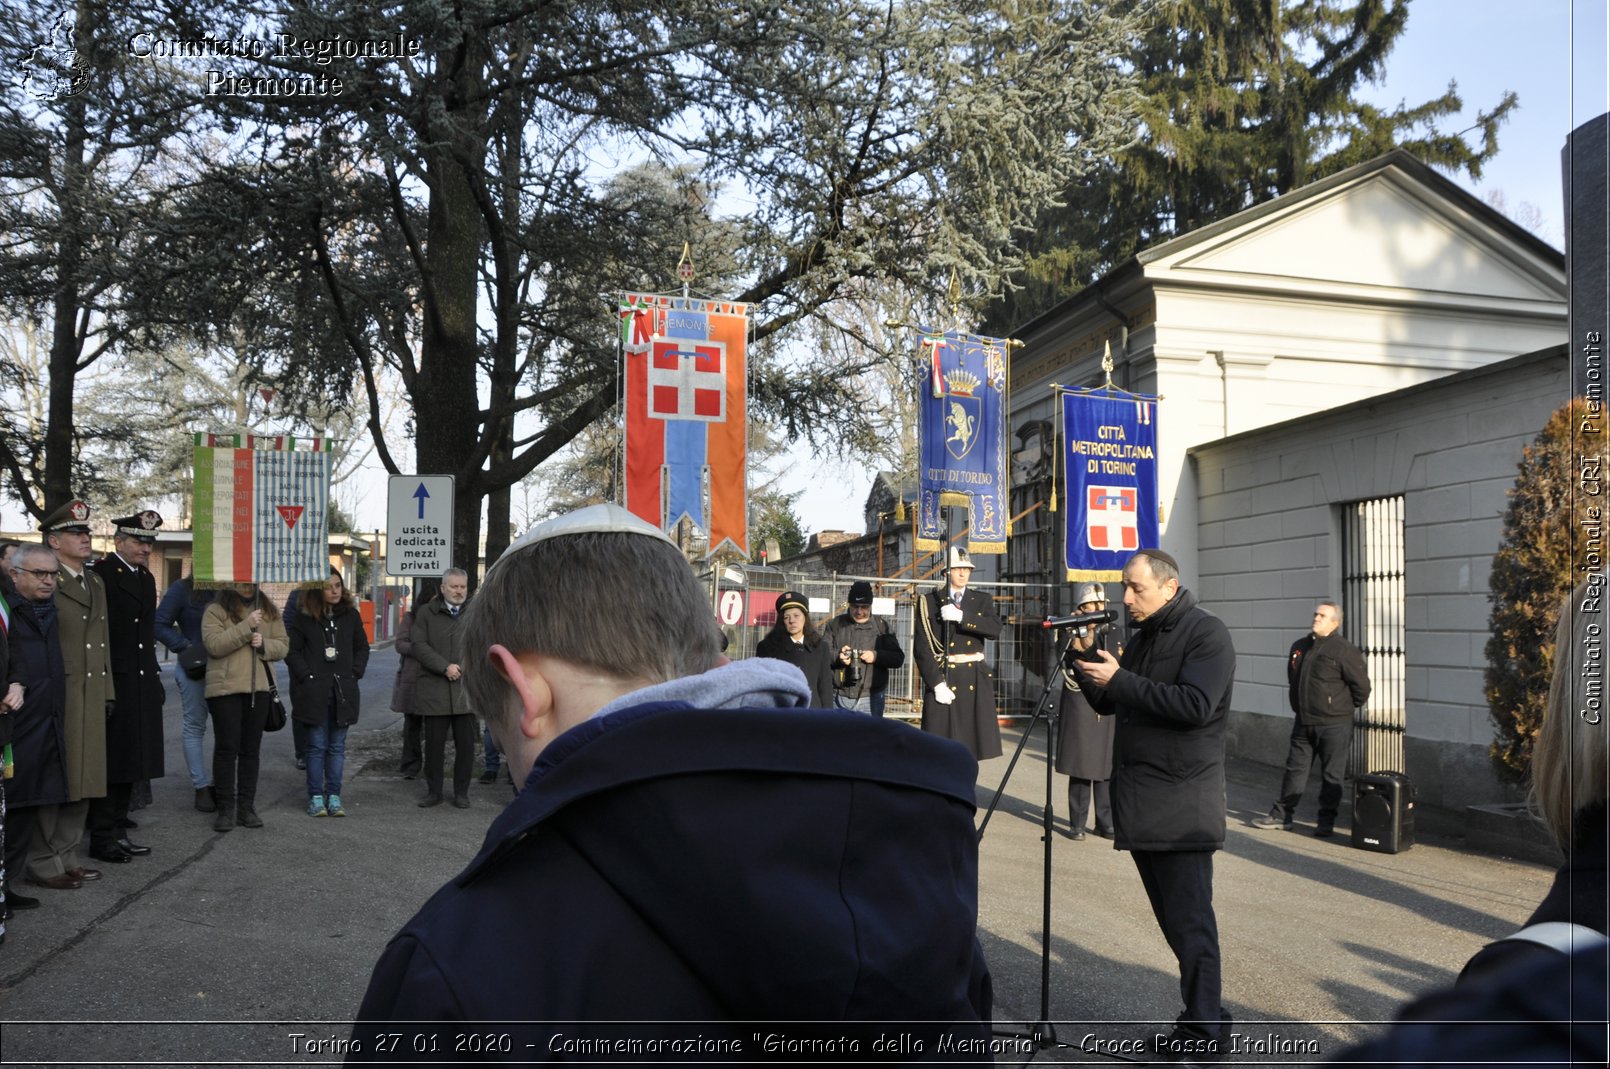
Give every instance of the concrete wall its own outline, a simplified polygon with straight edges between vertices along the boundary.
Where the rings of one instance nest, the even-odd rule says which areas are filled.
[[[1340,505],[1380,497],[1404,495],[1407,683],[1407,769],[1426,803],[1453,807],[1511,800],[1489,769],[1486,752],[1493,735],[1481,686],[1490,609],[1487,577],[1502,534],[1502,515],[1522,451],[1568,394],[1568,361],[1562,348],[1482,368],[1199,447],[1191,452],[1199,491],[1197,573],[1186,577],[1206,606],[1226,620],[1235,638],[1238,660],[1231,751],[1270,764],[1283,764],[1291,721],[1286,695],[1285,656],[1291,642],[1306,630],[1315,600],[1341,595]]]

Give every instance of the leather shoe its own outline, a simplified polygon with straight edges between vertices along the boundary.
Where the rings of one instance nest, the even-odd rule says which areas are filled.
[[[1104,828],[1098,827],[1093,830],[1096,836],[1105,840],[1112,840],[1114,837],[1114,831],[1109,828]]]
[[[455,796],[452,803],[455,808],[464,809],[470,808],[470,802],[468,798],[464,796]]]
[[[6,906],[9,911],[24,911],[38,908],[41,903],[39,898],[23,895],[8,888],[6,892]]]
[[[57,890],[65,890],[78,889],[82,887],[82,881],[64,873],[41,879],[30,878],[28,882],[36,886]]]
[[[100,850],[92,847],[89,851],[89,855],[92,859],[106,863],[117,864],[132,862],[133,856],[115,844],[106,850]]]
[[[443,797],[439,794],[430,794],[417,803],[420,808],[439,806],[443,803]]]
[[[68,875],[83,882],[91,882],[102,878],[102,874],[100,870],[81,867],[77,867],[68,870]]]
[[[132,843],[126,836],[118,841],[117,845],[124,851],[132,856],[144,856],[149,855],[152,851],[150,847]]]
[[[212,813],[216,811],[216,801],[215,792],[212,785],[195,790],[195,808],[199,811],[205,813]]]
[[[1068,836],[1072,841],[1082,841],[1086,839],[1086,832],[1082,829],[1073,829]]]

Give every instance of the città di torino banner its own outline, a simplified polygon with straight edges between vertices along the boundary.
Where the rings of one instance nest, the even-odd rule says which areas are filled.
[[[1067,580],[1120,581],[1126,559],[1140,547],[1158,547],[1160,531],[1156,451],[1157,439],[1157,397],[1101,392],[1066,391],[1061,394],[1065,516],[1064,547]]]

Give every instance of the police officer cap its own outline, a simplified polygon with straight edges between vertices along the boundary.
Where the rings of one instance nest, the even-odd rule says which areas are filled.
[[[874,599],[872,585],[867,581],[861,580],[853,583],[849,589],[847,600],[848,605],[857,605],[870,606]]]
[[[967,550],[959,546],[952,546],[949,550],[947,562],[947,570],[961,568],[973,569],[974,565]]]
[[[1105,604],[1108,600],[1105,594],[1104,587],[1101,583],[1093,582],[1087,582],[1079,585],[1076,589],[1073,605],[1077,606],[1092,602]]]
[[[145,543],[154,543],[156,539],[156,530],[162,526],[162,517],[154,511],[147,509],[126,517],[116,519],[112,521],[115,526],[117,535],[132,538]]]
[[[73,500],[59,507],[44,518],[39,526],[42,533],[64,532],[83,534],[90,534],[89,522],[90,508],[80,500]]]
[[[788,608],[797,608],[808,615],[808,606],[805,596],[796,591],[788,591],[779,596],[776,603],[776,611],[779,616]]]
[[[614,533],[637,534],[674,544],[664,531],[624,508],[611,502],[584,507],[547,520],[537,525],[513,542],[506,551],[511,554],[552,538],[591,533]]]

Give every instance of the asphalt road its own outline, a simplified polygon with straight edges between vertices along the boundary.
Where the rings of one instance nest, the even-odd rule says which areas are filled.
[[[386,649],[371,659],[361,719],[349,737],[345,820],[309,819],[288,730],[266,738],[258,807],[267,827],[216,833],[194,803],[179,746],[180,702],[171,687],[167,713],[168,770],[132,836],[154,852],[127,865],[100,865],[106,877],[77,891],[26,890],[44,899],[42,908],[15,915],[0,953],[0,1059],[6,1064],[313,1064],[334,1062],[381,948],[428,896],[467,863],[510,791],[505,785],[472,786],[472,809],[416,807],[423,788],[396,775],[401,719],[387,709],[396,656]],[[1449,982],[1476,948],[1517,928],[1548,888],[1548,868],[1465,852],[1457,842],[1424,841],[1398,856],[1355,851],[1344,834],[1326,842],[1303,832],[1255,831],[1245,821],[1267,810],[1278,770],[1232,767],[1230,838],[1215,867],[1226,1001],[1242,1038],[1230,1062],[1313,1062],[1338,1052],[1414,996]],[[1054,837],[1049,1015],[1065,1048],[1040,1050],[1038,1064],[1111,1064],[1104,1054],[1163,1025],[1179,1008],[1177,971],[1151,915],[1130,858],[1095,837],[1078,843]],[[1003,1032],[1040,1019],[1043,764],[1036,737],[1015,772],[981,845],[980,933],[994,977],[998,1023]],[[1004,756],[980,770],[981,810],[1006,772]],[[1000,1062],[1023,1062],[1019,1044],[1006,1040]],[[1065,780],[1057,779],[1055,809],[1065,806]]]

